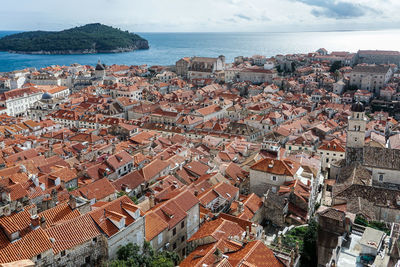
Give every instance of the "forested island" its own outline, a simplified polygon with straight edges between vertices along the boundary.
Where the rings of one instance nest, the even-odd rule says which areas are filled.
[[[33,31],[14,34],[6,36],[0,39],[0,51],[6,51],[15,53],[36,54],[79,54],[102,53],[111,53],[126,52],[141,49],[149,49],[148,41],[136,34],[125,31],[98,23],[93,23],[82,26],[56,32],[52,31]]]

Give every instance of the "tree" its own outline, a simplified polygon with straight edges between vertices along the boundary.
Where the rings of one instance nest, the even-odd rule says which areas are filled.
[[[136,205],[139,204],[138,200],[136,196],[129,196],[125,191],[121,191],[117,193],[117,196],[118,198],[122,196],[126,196],[125,195],[129,197]]]
[[[330,72],[335,73],[335,71],[341,68],[342,66],[342,65],[341,61],[334,61],[330,68]]]
[[[179,256],[174,252],[165,251],[159,252],[154,251],[149,242],[145,241],[142,248],[135,244],[130,243],[120,248],[117,252],[117,260],[111,261],[106,265],[113,267],[173,267],[179,260]]]
[[[296,63],[295,62],[291,62],[291,72],[295,72],[296,68]]]
[[[314,221],[313,219],[309,221],[306,233],[305,233],[303,241],[303,249],[301,255],[301,266],[307,266],[311,267],[313,266],[317,266],[317,237],[318,225],[315,220]]]
[[[73,50],[77,51],[95,48],[100,51],[105,51],[114,50],[120,48],[125,48],[130,49],[135,47],[148,49],[148,45],[147,41],[138,35],[108,26],[97,23],[81,26],[57,32],[37,31],[17,33],[0,38],[0,51],[8,51],[8,50],[24,52],[42,51],[47,51],[51,52]]]

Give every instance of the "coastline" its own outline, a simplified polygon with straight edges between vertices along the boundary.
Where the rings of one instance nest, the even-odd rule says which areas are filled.
[[[17,54],[38,55],[83,55],[90,54],[111,53],[118,53],[131,52],[137,50],[146,50],[151,49],[146,41],[145,43],[143,43],[138,46],[123,48],[122,47],[114,49],[108,50],[87,49],[81,50],[64,50],[48,51],[44,50],[36,51],[19,51],[13,50],[3,51],[8,53]]]
[[[121,53],[130,52],[138,50],[147,50],[150,48],[134,48],[132,49],[124,49],[104,50],[92,50],[94,49],[88,50],[71,50],[51,51],[12,51],[14,50],[5,51],[3,52],[8,52],[14,54],[38,55],[87,55],[91,54],[112,53]]]

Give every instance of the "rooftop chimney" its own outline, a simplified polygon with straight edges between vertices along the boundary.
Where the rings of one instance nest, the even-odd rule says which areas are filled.
[[[72,210],[76,209],[76,200],[74,196],[72,195],[70,195],[68,203],[70,207]]]
[[[149,200],[150,209],[154,207],[155,205],[155,199],[154,195],[150,195]]]
[[[244,204],[241,202],[239,202],[238,205],[238,214],[240,214],[244,212]]]
[[[272,159],[270,163],[268,166],[269,168],[273,168],[274,164],[274,162]]]
[[[46,228],[46,221],[45,217],[42,216],[40,219],[40,227],[44,229]]]
[[[37,229],[40,225],[40,219],[38,215],[36,213],[35,215],[31,215],[30,220],[31,218],[31,223],[30,225],[32,229]]]

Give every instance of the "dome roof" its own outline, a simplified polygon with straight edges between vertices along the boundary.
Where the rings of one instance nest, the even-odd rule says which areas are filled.
[[[40,99],[45,100],[49,100],[53,98],[53,97],[50,93],[46,92],[42,95],[42,98]]]
[[[99,60],[95,68],[95,70],[99,70],[97,71],[101,70],[105,70],[105,65],[100,62],[100,60]]]
[[[365,110],[365,109],[364,105],[360,102],[355,102],[357,103],[352,104],[351,109],[352,112],[364,112]]]

